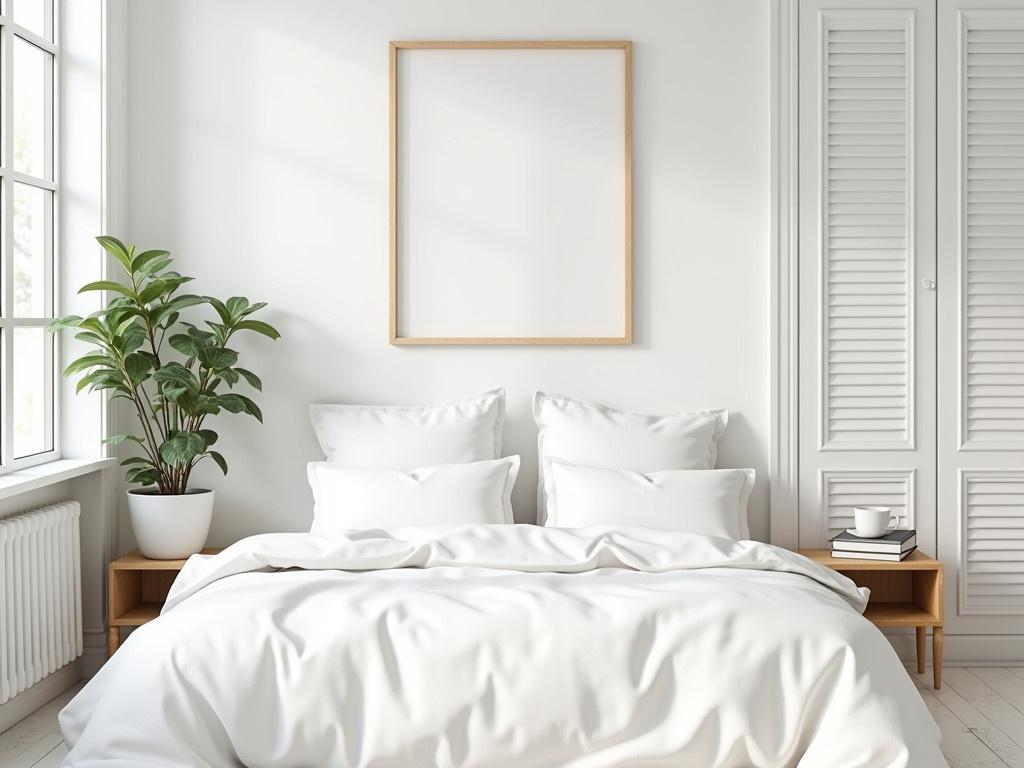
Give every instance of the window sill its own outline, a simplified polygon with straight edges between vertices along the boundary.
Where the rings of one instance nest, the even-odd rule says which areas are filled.
[[[114,467],[118,464],[116,458],[100,458],[98,459],[60,459],[0,476],[0,500],[9,498],[94,472]]]

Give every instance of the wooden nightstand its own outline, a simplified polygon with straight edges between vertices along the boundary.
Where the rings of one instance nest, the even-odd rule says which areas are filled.
[[[798,552],[815,562],[842,573],[859,585],[871,589],[870,601],[863,615],[879,627],[914,627],[916,631],[918,673],[925,672],[926,638],[927,627],[932,627],[934,688],[938,690],[941,686],[943,643],[943,564],[917,550],[901,562],[878,561],[832,557],[829,549],[809,549]]]
[[[136,550],[111,562],[109,568],[108,595],[108,633],[107,648],[109,657],[117,650],[121,642],[120,627],[137,627],[159,616],[162,607],[172,583],[187,560],[157,560],[145,558]],[[202,549],[202,554],[215,554],[222,550],[217,548]]]

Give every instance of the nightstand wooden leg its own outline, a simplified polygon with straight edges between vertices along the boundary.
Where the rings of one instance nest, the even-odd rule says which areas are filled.
[[[107,643],[107,648],[108,658],[112,656],[118,649],[120,642],[120,628],[116,626],[112,626],[108,628]]]
[[[941,686],[943,646],[943,629],[940,625],[933,628],[933,661],[934,689],[939,690]]]
[[[922,674],[925,672],[926,654],[926,628],[921,626],[916,627],[917,667],[918,674]]]

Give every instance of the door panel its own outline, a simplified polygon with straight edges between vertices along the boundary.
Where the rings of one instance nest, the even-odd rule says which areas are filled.
[[[800,323],[799,336],[800,546],[817,546],[852,523],[852,508],[859,504],[885,504],[900,513],[902,524],[917,527],[922,548],[935,549],[935,294],[919,286],[935,278],[935,1],[915,0],[895,6],[885,0],[801,0],[799,11],[799,117]]]
[[[939,182],[939,553],[947,567],[947,629],[953,633],[1024,633],[1024,2],[939,0],[938,178]]]

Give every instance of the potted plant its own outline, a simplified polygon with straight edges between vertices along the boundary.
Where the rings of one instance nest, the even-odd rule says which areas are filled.
[[[138,251],[113,237],[101,236],[97,242],[122,266],[124,281],[103,280],[86,284],[79,292],[102,291],[117,295],[102,309],[84,318],[72,314],[53,321],[48,330],[77,329],[76,337],[96,348],[67,366],[64,375],[82,374],[75,390],[106,390],[112,398],[130,400],[138,417],[141,434],[119,434],[106,439],[111,445],[129,441],[137,444],[143,453],[122,460],[128,482],[144,486],[127,491],[134,536],[144,556],[159,559],[178,559],[196,553],[204,546],[212,517],[214,490],[189,487],[189,479],[196,464],[209,457],[226,474],[229,468],[223,456],[213,448],[219,435],[204,426],[206,419],[223,411],[248,414],[262,422],[261,410],[251,398],[232,390],[241,383],[260,391],[262,382],[252,371],[236,366],[239,354],[228,345],[235,333],[254,332],[276,340],[280,334],[270,325],[252,317],[266,305],[235,296],[224,301],[211,297],[177,292],[192,279],[169,269],[173,260],[167,250]],[[216,315],[201,326],[181,319],[181,311],[203,305],[212,308]]]

